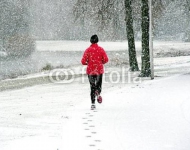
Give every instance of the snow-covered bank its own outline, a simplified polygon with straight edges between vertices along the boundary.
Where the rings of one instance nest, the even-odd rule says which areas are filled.
[[[0,92],[2,91],[14,89],[20,89],[26,87],[34,86],[36,85],[47,84],[60,81],[58,80],[62,78],[64,78],[61,80],[65,80],[65,78],[70,78],[72,77],[74,79],[78,77],[82,76],[82,74],[77,72],[75,72],[76,74],[71,75],[73,76],[67,75],[69,76],[64,77],[60,75],[57,76],[51,73],[57,72],[61,72],[60,73],[65,71],[66,70],[67,72],[67,69],[60,69],[58,70],[54,70],[46,72],[36,73],[38,74],[32,74],[24,76],[21,76],[17,78],[13,79],[9,79],[1,81],[0,82]]]
[[[18,78],[13,79],[9,79],[1,81],[0,82],[0,91],[2,91],[12,89],[18,89],[26,87],[33,86],[41,84],[46,84],[56,82],[57,82],[59,79],[61,83],[67,77],[70,79],[71,77],[74,81],[77,77],[82,77],[85,73],[85,69],[86,68],[81,65],[76,65],[76,66],[60,69],[56,69],[44,72],[37,73],[35,74],[31,74],[23,76],[19,76]],[[184,74],[188,72],[190,72],[190,56],[182,56],[180,57],[173,57],[155,58],[154,61],[155,76],[158,77],[165,77],[172,76],[178,74]],[[128,65],[123,65],[115,66],[109,65],[105,67],[106,76],[108,76],[111,74],[118,74],[121,76],[125,75],[127,79],[129,75],[128,68],[129,70]],[[56,78],[56,74],[62,76],[60,75],[65,75],[67,76],[63,78],[61,79],[58,75]],[[134,76],[138,76],[138,72],[136,72]],[[140,61],[140,58],[137,59]],[[68,77],[67,75],[68,72]],[[132,74],[134,73],[129,73]]]

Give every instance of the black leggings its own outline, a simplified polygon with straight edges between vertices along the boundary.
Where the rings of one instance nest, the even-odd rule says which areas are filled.
[[[104,75],[100,74],[102,75],[88,75],[89,83],[90,81],[91,95],[90,93],[91,97],[91,101],[93,105],[95,102],[95,94],[96,90],[100,95],[102,88],[102,76]]]

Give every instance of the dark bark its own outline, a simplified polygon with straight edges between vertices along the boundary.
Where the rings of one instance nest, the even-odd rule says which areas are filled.
[[[133,71],[137,71],[139,70],[136,56],[135,43],[134,35],[133,26],[132,8],[131,7],[131,0],[125,0],[126,17],[126,28],[127,34],[128,44],[129,54],[129,58],[130,70]]]
[[[143,77],[149,77],[151,75],[150,64],[149,46],[149,11],[148,0],[142,0],[142,5],[141,9],[142,15],[142,25],[141,23],[142,31],[142,57],[141,55],[142,63],[140,76]]]

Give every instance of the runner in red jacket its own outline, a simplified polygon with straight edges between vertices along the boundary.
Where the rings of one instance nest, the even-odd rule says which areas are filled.
[[[97,99],[100,104],[102,102],[102,98],[100,95],[102,87],[102,77],[104,72],[104,68],[103,64],[107,63],[108,62],[108,58],[106,53],[103,48],[102,48],[97,44],[99,40],[97,35],[93,35],[90,40],[91,44],[92,43],[89,48],[86,49],[83,55],[81,62],[83,65],[87,65],[86,74],[87,72],[91,88],[91,100],[92,104],[91,108],[94,109],[95,107],[95,96],[97,96]]]

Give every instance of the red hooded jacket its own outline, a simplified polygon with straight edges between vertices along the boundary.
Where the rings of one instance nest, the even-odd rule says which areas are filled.
[[[99,75],[104,73],[104,69],[103,64],[104,64],[108,62],[108,58],[106,53],[105,53],[104,49],[98,46],[98,44],[91,44],[91,46],[85,50],[85,51],[82,58],[81,62],[83,65],[87,65],[87,68],[86,73],[90,75]]]

